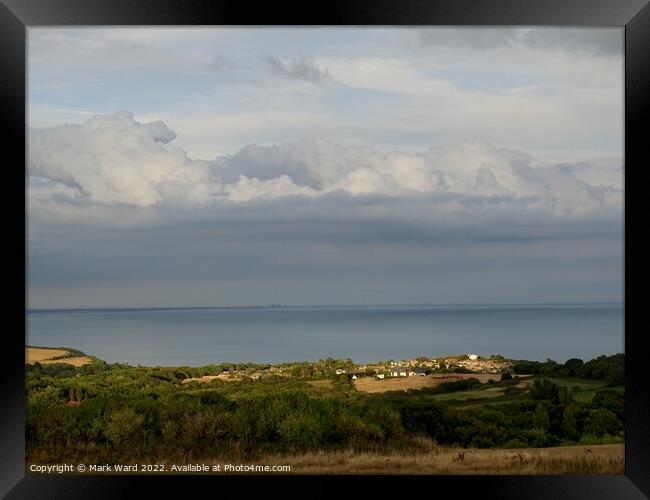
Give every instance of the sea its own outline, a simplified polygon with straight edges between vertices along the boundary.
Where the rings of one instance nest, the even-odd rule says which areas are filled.
[[[264,307],[49,310],[30,310],[26,312],[26,345],[74,348],[107,361],[147,366],[201,366],[226,362],[274,363],[332,358],[349,358],[358,363],[471,353],[486,356],[501,354],[507,358],[563,362],[570,358],[592,359],[598,356],[624,352],[624,304],[600,304],[383,306],[282,306]]]

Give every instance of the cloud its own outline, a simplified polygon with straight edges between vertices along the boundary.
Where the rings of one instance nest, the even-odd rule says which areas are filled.
[[[527,48],[537,50],[558,50],[573,51],[598,55],[621,55],[623,51],[623,31],[619,28],[581,28],[569,27],[565,28],[551,27],[517,28],[496,28],[492,27],[480,28],[464,28],[432,28],[418,29],[417,38],[420,43],[426,46],[436,45],[443,46],[463,47],[478,50],[486,50],[506,48]]]
[[[80,125],[63,125],[41,130],[31,130],[29,136],[30,211],[40,217],[80,218],[75,212],[84,212],[91,217],[109,220],[112,212],[121,220],[126,213],[142,211],[134,220],[149,221],[157,212],[178,217],[217,217],[243,210],[256,216],[323,217],[454,221],[529,216],[559,219],[616,215],[622,211],[623,191],[614,185],[597,184],[595,180],[607,178],[597,172],[590,176],[590,163],[548,165],[523,152],[494,146],[480,138],[453,145],[431,148],[425,153],[394,152],[385,153],[366,148],[348,147],[322,140],[290,142],[271,146],[248,145],[233,155],[219,157],[213,162],[190,159],[183,150],[169,146],[177,135],[164,122],[139,123],[126,111],[111,115],[97,115]]]
[[[309,81],[313,83],[320,83],[330,78],[330,75],[327,69],[321,69],[311,58],[295,58],[286,63],[277,57],[265,55],[260,58],[272,74],[283,78],[303,80]]]
[[[597,57],[579,48],[560,50],[557,44],[602,37],[605,32],[622,39],[622,28],[588,29],[584,28],[556,29],[556,36],[544,28],[432,28],[442,45],[423,45],[419,39],[420,28],[289,28],[267,29],[245,28],[112,28],[35,28],[29,30],[29,120],[32,127],[49,127],[61,123],[80,123],[88,112],[104,113],[125,107],[141,120],[164,120],[179,133],[178,143],[193,158],[212,159],[224,153],[233,153],[249,143],[276,144],[289,140],[326,138],[342,144],[370,147],[377,150],[421,151],[433,144],[454,143],[476,135],[484,136],[494,144],[514,145],[549,161],[575,161],[622,157],[623,52],[616,57]],[[489,51],[483,48],[499,44],[504,47]],[[485,41],[490,32],[498,42]],[[466,44],[474,37],[476,50]]]
[[[167,202],[200,204],[208,201],[212,187],[207,164],[189,159],[183,150],[177,149],[170,151],[163,146],[175,139],[176,134],[160,121],[145,124],[137,123],[129,112],[119,112],[112,115],[97,115],[80,125],[61,125],[42,130],[31,130],[29,136],[29,172],[31,176],[46,178],[74,190],[74,198],[98,204],[149,206]]]

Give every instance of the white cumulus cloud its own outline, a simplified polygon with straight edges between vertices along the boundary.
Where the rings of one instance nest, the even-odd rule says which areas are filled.
[[[99,211],[149,209],[160,209],[192,212],[198,210],[217,212],[256,202],[283,204],[281,200],[298,197],[308,204],[319,197],[332,202],[317,205],[326,211],[347,200],[373,200],[373,213],[386,213],[387,208],[377,209],[378,199],[396,199],[413,206],[404,213],[421,217],[463,213],[470,216],[499,208],[499,213],[540,212],[555,218],[590,216],[622,210],[623,194],[620,186],[596,181],[613,178],[599,174],[589,175],[591,167],[588,163],[555,165],[546,164],[523,152],[494,146],[481,138],[443,147],[434,147],[425,152],[379,152],[364,148],[345,147],[326,141],[289,142],[273,146],[249,145],[233,155],[219,157],[213,162],[192,159],[181,149],[169,146],[177,135],[163,122],[141,123],[127,112],[94,116],[81,125],[62,125],[29,132],[30,211],[68,216],[75,210],[85,210],[96,218]],[[363,203],[353,202],[349,208],[365,214]]]
[[[31,130],[29,137],[29,175],[51,179],[76,190],[77,197],[101,204],[123,204],[147,206],[168,202],[206,203],[215,186],[209,177],[209,169],[206,163],[189,159],[182,149],[167,150],[163,145],[175,140],[176,134],[160,121],[144,124],[138,123],[128,112],[119,112],[112,115],[97,115],[80,125],[61,125],[42,130]]]

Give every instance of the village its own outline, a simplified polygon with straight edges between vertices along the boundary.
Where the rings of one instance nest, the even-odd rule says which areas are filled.
[[[215,375],[186,378],[183,383],[196,381],[209,382],[213,380],[234,381],[247,379],[256,380],[262,377],[303,378],[319,378],[346,375],[350,380],[367,379],[381,380],[414,377],[429,377],[456,376],[467,374],[477,374],[485,376],[491,374],[500,374],[511,369],[512,362],[499,355],[485,357],[472,353],[453,356],[439,357],[420,357],[403,360],[388,360],[365,364],[358,364],[349,359],[328,359],[311,362],[287,363],[263,366],[247,364],[232,365]]]
[[[500,373],[511,367],[512,363],[507,361],[501,356],[493,356],[489,358],[483,358],[476,354],[470,353],[465,355],[434,358],[420,357],[408,360],[396,361],[390,361],[386,363],[378,363],[360,366],[358,370],[353,370],[352,378],[358,377],[360,370],[364,376],[370,372],[375,378],[380,379],[395,377],[426,376],[436,372],[477,373]],[[337,374],[344,373],[344,370],[337,370]]]

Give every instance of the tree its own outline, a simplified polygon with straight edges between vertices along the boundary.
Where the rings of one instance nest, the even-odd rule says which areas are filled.
[[[516,374],[531,374],[535,375],[539,373],[540,369],[541,363],[534,361],[521,361],[513,364],[513,372]]]
[[[558,396],[559,404],[563,406],[570,405],[573,401],[573,397],[570,391],[565,387],[560,387],[558,391]]]
[[[549,433],[544,430],[535,428],[524,432],[522,436],[527,440],[529,446],[536,447],[545,447],[552,446],[554,439]]]
[[[599,408],[590,411],[584,426],[584,433],[588,434],[592,434],[596,436],[602,436],[605,434],[616,435],[621,429],[622,425],[614,413],[605,409]]]
[[[603,408],[608,410],[615,414],[618,420],[623,421],[625,410],[625,401],[624,392],[610,389],[606,389],[597,392],[591,402],[590,406],[594,408]]]
[[[582,359],[576,358],[571,358],[564,363],[564,371],[566,375],[571,376],[577,376],[581,375],[581,370],[584,363]]]
[[[540,370],[540,374],[545,375],[551,376],[557,373],[558,368],[561,366],[555,361],[551,359],[547,359],[547,361],[541,364]]]
[[[567,407],[563,413],[563,417],[561,426],[562,432],[565,437],[569,439],[575,439],[577,436],[576,418],[571,407]]]
[[[616,365],[611,367],[610,367],[605,378],[607,385],[612,386],[623,385],[625,384],[625,380],[624,365]]]
[[[136,414],[134,410],[130,408],[116,411],[111,414],[105,426],[104,433],[108,440],[118,445],[126,442],[132,440],[140,429],[144,421],[143,416]]]
[[[533,417],[533,428],[543,430],[545,431],[549,429],[550,425],[550,421],[548,413],[541,403],[538,403],[535,410]]]
[[[559,387],[548,379],[541,380],[537,380],[536,379],[530,393],[532,399],[537,400],[546,400],[554,402],[555,404],[559,403]]]

